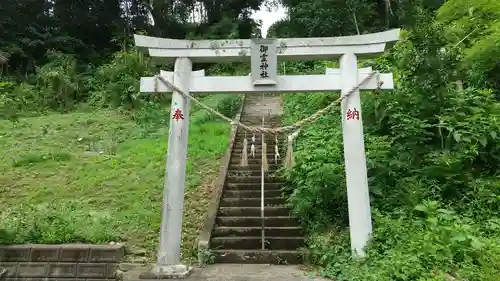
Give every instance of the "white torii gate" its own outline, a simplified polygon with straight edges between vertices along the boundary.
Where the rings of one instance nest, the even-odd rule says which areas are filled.
[[[161,76],[183,91],[190,94],[203,93],[242,93],[273,92],[280,93],[341,91],[341,95],[345,95],[372,72],[371,68],[358,69],[357,57],[372,57],[385,51],[389,44],[395,43],[399,37],[399,29],[382,32],[362,35],[327,38],[302,38],[267,40],[178,40],[134,35],[136,46],[146,51],[157,62],[175,61],[174,72],[161,71]],[[155,77],[142,77],[140,83],[140,91],[148,93],[156,92],[173,92],[170,123],[160,241],[157,263],[152,272],[159,278],[182,277],[188,275],[192,269],[180,263],[181,230],[183,209],[190,101],[181,94],[165,85],[157,82]],[[345,164],[349,214],[351,246],[354,255],[362,257],[372,232],[372,226],[359,90],[355,90],[341,104]],[[340,69],[326,69],[326,75],[277,75],[277,56],[282,60],[311,60],[340,58]],[[192,72],[192,62],[224,62],[247,61],[252,57],[252,72],[250,76],[205,76],[203,71]],[[392,73],[380,74],[381,90],[394,89]],[[362,90],[374,90],[379,86],[374,78],[358,88]],[[260,49],[268,52],[262,62]],[[258,75],[263,68],[267,73]]]

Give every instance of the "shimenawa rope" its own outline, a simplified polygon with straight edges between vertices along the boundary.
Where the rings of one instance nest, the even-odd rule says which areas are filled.
[[[158,80],[165,84],[168,87],[194,102],[194,103],[233,125],[236,125],[249,132],[268,133],[275,135],[296,130],[305,125],[313,122],[326,113],[343,100],[357,90],[368,81],[375,76],[377,80],[377,87],[376,91],[380,91],[382,83],[380,80],[380,72],[374,71],[364,78],[360,83],[345,94],[332,102],[324,108],[319,110],[314,114],[291,125],[275,128],[269,128],[249,126],[229,118],[201,102],[189,94],[183,91],[160,75],[155,75],[155,93],[158,92]]]

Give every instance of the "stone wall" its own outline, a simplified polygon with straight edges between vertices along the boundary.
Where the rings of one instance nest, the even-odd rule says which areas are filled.
[[[8,270],[0,279],[10,281],[36,281],[40,280],[51,281],[91,281],[114,280],[118,264],[124,256],[124,247],[120,245],[98,245],[76,244],[65,244],[63,245],[20,245],[0,246],[0,273],[3,269]]]

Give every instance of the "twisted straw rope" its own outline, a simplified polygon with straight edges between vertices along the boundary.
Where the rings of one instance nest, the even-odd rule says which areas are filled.
[[[160,75],[155,75],[155,93],[158,93],[158,80],[165,84],[168,87],[194,102],[194,103],[233,125],[235,125],[247,131],[255,133],[268,133],[274,135],[296,130],[307,124],[309,124],[315,121],[330,110],[336,105],[342,102],[345,98],[353,93],[372,78],[375,76],[377,80],[377,87],[376,91],[380,91],[381,86],[383,82],[380,81],[380,74],[378,71],[374,71],[364,78],[360,83],[345,94],[332,102],[324,108],[319,110],[312,115],[293,124],[281,127],[273,128],[269,128],[250,126],[244,124],[238,121],[232,120],[201,102],[189,94],[183,91]]]

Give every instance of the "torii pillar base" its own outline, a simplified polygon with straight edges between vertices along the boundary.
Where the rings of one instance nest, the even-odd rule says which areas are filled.
[[[179,265],[156,265],[152,267],[149,271],[140,273],[139,278],[140,279],[154,280],[155,279],[183,279],[188,277],[193,271],[193,267],[181,264]]]

